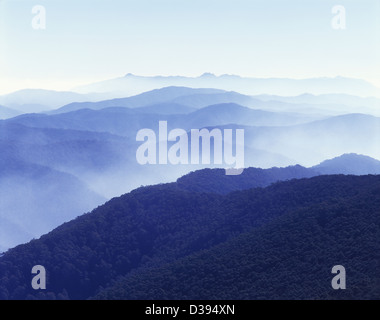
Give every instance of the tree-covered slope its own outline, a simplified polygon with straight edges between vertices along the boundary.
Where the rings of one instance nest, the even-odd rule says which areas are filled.
[[[221,194],[226,194],[235,191],[243,190],[260,187],[266,187],[275,182],[290,180],[294,179],[309,178],[319,175],[319,172],[311,168],[307,168],[297,165],[284,168],[278,168],[276,167],[268,169],[250,168],[245,169],[241,175],[234,176],[226,175],[225,170],[221,169],[205,169],[192,172],[178,179],[176,185],[179,189],[199,192],[211,192]]]
[[[277,219],[260,228],[255,228],[244,234],[209,250],[203,251],[162,267],[133,273],[110,288],[101,292],[94,298],[111,300],[130,299],[148,299],[163,300],[167,299],[194,300],[279,299],[378,299],[380,295],[380,215],[379,211],[380,201],[376,188],[360,193],[350,199],[335,198],[298,209],[293,209]],[[337,265],[343,265],[347,272],[347,289],[337,291],[332,289],[331,282],[334,276],[331,269]]]
[[[365,298],[375,297],[379,290],[374,286],[378,257],[380,176],[322,176],[309,179],[296,180],[275,184],[264,189],[260,188],[221,195],[180,190],[172,185],[162,185],[140,189],[110,201],[92,212],[62,226],[40,239],[8,251],[0,260],[0,299],[51,298],[87,299],[92,297],[125,299],[146,298],[209,298],[322,298],[335,297],[330,285],[332,265],[345,264],[349,273],[349,286],[345,297]],[[30,288],[31,270],[34,265],[44,265],[48,275],[46,291],[36,292]]]

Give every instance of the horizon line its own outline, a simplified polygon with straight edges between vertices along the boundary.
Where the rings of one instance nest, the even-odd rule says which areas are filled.
[[[293,78],[289,77],[257,77],[249,75],[243,75],[228,73],[217,74],[210,72],[204,72],[203,74],[197,75],[165,74],[157,74],[153,75],[128,73],[120,76],[101,78],[90,80],[91,79],[84,80],[74,86],[69,84],[68,82],[63,86],[61,82],[61,90],[58,86],[51,87],[44,85],[30,86],[26,86],[15,89],[10,89],[0,93],[0,96],[10,95],[25,90],[40,90],[45,91],[66,92],[82,94],[77,91],[79,88],[99,83],[108,81],[124,79],[128,77],[145,78],[145,79],[154,78],[166,78],[168,79],[173,78],[200,79],[208,77],[212,77],[218,79],[225,77],[232,77],[249,80],[285,80],[296,81],[319,80],[327,80],[342,79],[362,81],[369,84],[375,88],[380,90],[380,86],[376,85],[373,81],[367,79],[356,77],[338,75],[334,76],[297,77]],[[100,92],[104,94],[108,92]],[[302,94],[306,94],[309,92],[305,92]],[[177,86],[180,87],[187,87],[185,86]],[[164,87],[171,87],[170,85]],[[96,91],[91,93],[97,93]]]

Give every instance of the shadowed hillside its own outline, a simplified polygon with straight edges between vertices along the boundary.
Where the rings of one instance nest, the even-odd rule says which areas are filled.
[[[296,180],[275,184],[269,187],[236,192],[224,196],[183,191],[170,184],[140,189],[109,202],[94,211],[60,227],[40,239],[8,251],[0,260],[1,299],[56,298],[84,299],[89,297],[127,299],[206,298],[254,299],[267,298],[306,299],[349,298],[364,299],[378,297],[378,256],[379,217],[378,212],[380,179],[376,176],[322,176],[316,178]],[[349,289],[340,295],[331,290],[331,266],[344,263],[350,273]],[[48,291],[37,293],[29,288],[31,267],[37,264],[44,265],[48,271]],[[107,291],[102,289],[111,286]]]

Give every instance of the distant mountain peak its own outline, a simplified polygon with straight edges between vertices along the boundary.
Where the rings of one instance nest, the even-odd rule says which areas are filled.
[[[342,155],[325,161],[320,164],[322,164],[331,162],[344,161],[350,160],[351,161],[367,161],[380,164],[380,161],[365,155],[354,153],[346,153]]]
[[[340,156],[323,162],[312,168],[324,174],[333,174],[337,173],[346,174],[362,175],[371,174],[380,174],[380,161],[365,155],[361,155],[354,153],[348,153]]]
[[[202,78],[216,78],[216,75],[212,73],[207,73],[207,72],[203,74],[199,77]]]

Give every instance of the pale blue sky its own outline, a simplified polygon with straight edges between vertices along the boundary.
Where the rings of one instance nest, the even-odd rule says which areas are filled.
[[[275,77],[304,78],[326,76],[345,76],[366,79],[380,86],[380,0],[173,0],[0,0],[0,94],[27,87],[67,90],[74,86],[120,76],[129,73],[141,75],[179,75],[196,76],[206,72],[235,74],[254,77]],[[344,5],[347,13],[347,30],[335,30],[331,27],[332,9],[336,5]],[[31,11],[34,5],[43,5],[46,9],[46,30],[33,30],[31,23],[33,16]]]

